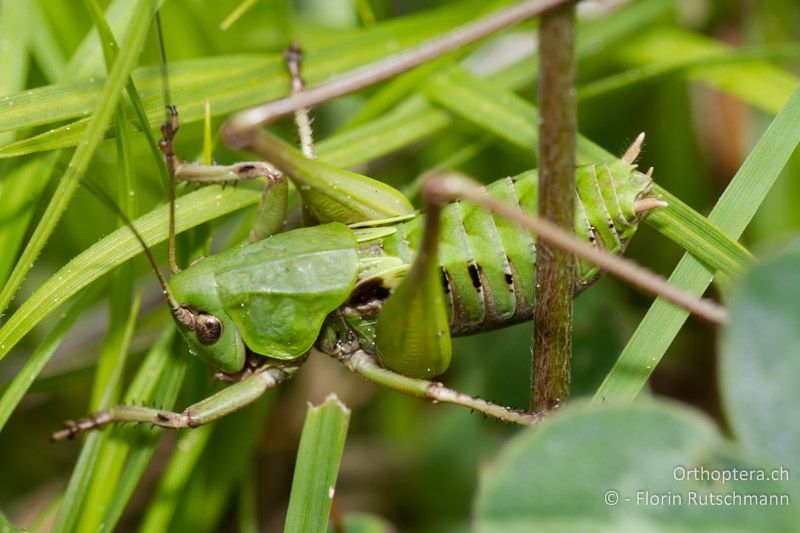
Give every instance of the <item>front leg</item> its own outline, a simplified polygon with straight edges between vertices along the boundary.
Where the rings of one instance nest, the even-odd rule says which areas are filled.
[[[260,371],[190,406],[181,413],[140,406],[120,405],[107,410],[94,413],[88,417],[75,421],[66,421],[63,429],[52,434],[51,439],[55,441],[75,438],[79,434],[111,424],[128,422],[147,423],[170,429],[192,428],[207,424],[245,407],[259,398],[267,391],[292,376],[306,359],[302,358],[291,362],[264,366]]]

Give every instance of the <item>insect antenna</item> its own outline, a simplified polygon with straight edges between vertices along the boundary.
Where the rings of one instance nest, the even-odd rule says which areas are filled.
[[[105,190],[88,180],[84,180],[80,183],[121,218],[121,219],[131,231],[143,249],[158,280],[169,305],[171,314],[181,323],[186,323],[189,312],[177,302],[171,290],[163,273],[159,267],[156,259],[152,251],[145,242],[143,238],[130,219],[113,199],[109,195]]]
[[[159,146],[163,154],[169,177],[169,230],[168,261],[172,273],[180,272],[175,256],[175,207],[176,169],[177,163],[174,150],[174,137],[179,127],[177,110],[171,99],[169,88],[168,68],[162,26],[159,12],[153,4],[154,12],[154,22],[159,45],[161,63],[162,89],[165,111],[165,119],[161,126],[162,138],[159,142]]]

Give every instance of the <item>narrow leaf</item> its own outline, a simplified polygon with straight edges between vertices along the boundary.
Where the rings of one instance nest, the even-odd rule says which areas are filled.
[[[89,121],[89,126],[81,138],[65,173],[60,180],[51,200],[12,273],[0,294],[0,312],[5,310],[55,228],[85,172],[90,159],[100,142],[121,94],[122,85],[128,77],[146,36],[149,13],[146,0],[137,0],[138,9],[130,22],[130,31],[95,108]]]
[[[20,339],[46,316],[65,302],[82,288],[119,265],[142,252],[141,246],[128,228],[124,227],[115,231],[76,257],[39,287],[37,291],[17,309],[0,330],[0,360],[4,357]],[[181,197],[176,203],[176,231],[181,232],[218,217],[258,202],[260,196],[259,192],[242,187],[223,191],[217,186],[210,186]],[[168,239],[168,207],[163,205],[133,222],[149,247]]]
[[[335,492],[336,481],[349,422],[350,411],[332,394],[319,406],[309,406],[300,442],[284,532],[295,532],[324,533],[326,529]]]
[[[709,216],[709,221],[736,240],[743,232],[800,141],[800,87],[792,95],[764,133],[720,198]],[[637,328],[625,349],[595,395],[595,402],[632,402],[645,385],[655,366],[659,362],[686,320],[688,313],[659,298],[650,308]],[[669,278],[670,282],[697,296],[701,296],[709,285],[714,273],[699,260],[689,254],[685,254]]]

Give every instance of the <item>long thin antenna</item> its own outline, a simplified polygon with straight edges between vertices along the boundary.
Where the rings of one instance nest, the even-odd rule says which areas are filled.
[[[159,11],[155,9],[154,18],[159,46],[161,64],[162,86],[163,101],[168,108],[171,104],[171,97],[168,84],[167,82],[169,78],[168,71],[168,66],[165,48],[162,26]],[[166,116],[166,121],[170,120],[170,115],[168,110]]]
[[[174,138],[179,126],[177,109],[172,103],[169,87],[168,67],[161,21],[159,12],[155,9],[154,18],[160,51],[161,61],[162,88],[165,110],[165,119],[161,126],[162,138],[159,142],[159,147],[164,155],[169,177],[169,234],[168,261],[172,273],[180,272],[175,256],[175,207],[176,169],[177,163],[174,150]]]
[[[120,217],[134,235],[142,247],[161,286],[170,308],[173,315],[180,320],[183,309],[175,298],[167,282],[166,278],[160,269],[152,250],[148,247],[143,238],[130,219],[110,196],[107,192],[95,184],[88,180],[83,180],[81,184]]]

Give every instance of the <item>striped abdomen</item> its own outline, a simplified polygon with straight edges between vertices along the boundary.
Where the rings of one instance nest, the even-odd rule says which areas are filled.
[[[534,236],[511,222],[469,203],[456,202],[446,207],[443,214],[439,253],[443,282],[448,299],[452,335],[462,335],[509,325],[530,318],[533,311],[534,277],[536,254]],[[633,203],[652,188],[650,177],[635,171],[635,166],[617,161],[606,165],[583,166],[577,169],[577,199],[575,231],[579,237],[615,253],[621,253],[637,227],[638,219]],[[536,213],[538,177],[536,171],[530,171],[513,178],[501,179],[488,186],[487,191],[494,197],[531,213]],[[397,226],[397,232],[383,241],[384,253],[400,257],[406,263],[412,261],[421,236],[422,222],[419,217]],[[579,263],[576,279],[576,290],[589,285],[597,276],[598,268],[586,263]]]

